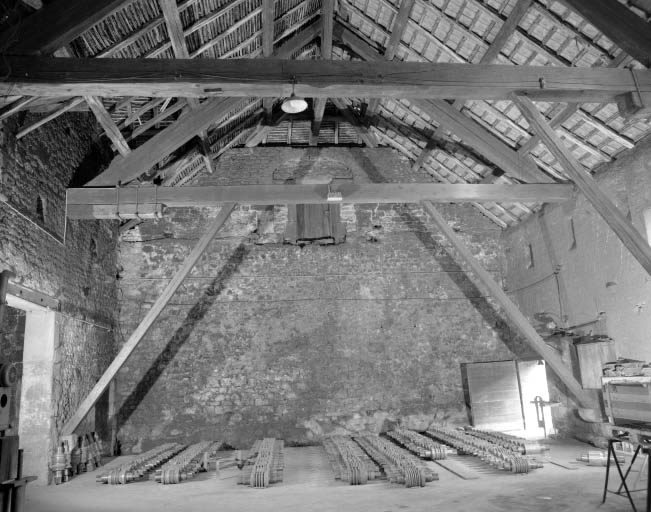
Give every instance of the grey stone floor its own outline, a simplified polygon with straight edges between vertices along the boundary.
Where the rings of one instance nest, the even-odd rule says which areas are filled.
[[[249,512],[279,510],[308,512],[313,511],[354,512],[465,511],[597,511],[610,512],[631,510],[626,498],[610,495],[605,504],[601,504],[605,467],[589,467],[573,462],[577,455],[590,449],[588,445],[572,442],[553,442],[550,453],[554,460],[579,469],[569,470],[550,464],[527,475],[515,475],[490,469],[472,457],[455,457],[456,461],[480,478],[466,481],[431,462],[441,478],[423,488],[409,489],[382,480],[354,487],[334,480],[324,452],[320,447],[286,448],[284,482],[267,489],[253,489],[237,484],[237,468],[223,470],[217,479],[215,473],[204,473],[193,480],[176,485],[163,486],[154,482],[135,483],[124,486],[109,486],[94,483],[96,473],[85,474],[64,485],[46,487],[28,486],[27,512],[179,511],[244,511]],[[645,492],[638,492],[635,500],[639,510],[644,510]]]

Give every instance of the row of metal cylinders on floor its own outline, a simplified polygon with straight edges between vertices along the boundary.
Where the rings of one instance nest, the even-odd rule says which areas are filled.
[[[69,481],[73,476],[85,472],[94,471],[96,467],[101,466],[102,443],[98,436],[93,432],[78,437],[75,445],[71,450],[69,441],[65,440],[58,445],[51,467],[54,477],[54,483],[58,485]]]

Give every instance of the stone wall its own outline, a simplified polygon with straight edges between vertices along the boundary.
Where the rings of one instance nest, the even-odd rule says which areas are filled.
[[[96,141],[97,127],[91,114],[75,113],[62,116],[20,140],[15,139],[14,134],[20,126],[37,120],[33,115],[17,115],[4,123],[0,132],[0,192],[9,199],[7,203],[0,202],[0,269],[10,269],[18,276],[10,282],[44,293],[60,301],[60,311],[57,321],[58,338],[55,355],[54,403],[44,403],[43,407],[51,411],[53,428],[52,438],[56,439],[61,427],[110,362],[115,352],[114,331],[116,323],[116,255],[117,223],[105,221],[65,221],[65,190],[69,185],[83,183],[108,162],[107,144]]]
[[[549,206],[519,225],[504,232],[507,267],[505,281],[511,295],[524,313],[536,323],[535,315],[546,314],[560,325],[585,334],[608,334],[614,341],[615,354],[622,357],[651,361],[651,344],[648,339],[651,328],[651,279],[583,195],[578,193],[574,200],[561,205]],[[600,187],[646,238],[651,231],[651,141],[647,138],[615,161],[599,169],[595,176]],[[564,404],[554,409],[558,426],[569,435],[593,437],[601,434],[600,428],[580,421],[572,411],[573,405],[561,389],[556,389],[553,397]],[[569,347],[566,340],[561,340],[558,347],[571,365],[573,347]],[[649,217],[646,226],[644,219],[645,211]]]
[[[220,438],[240,448],[261,436],[279,436],[291,444],[316,443],[325,432],[369,429],[378,431],[400,421],[423,427],[432,421],[460,423],[467,422],[460,376],[461,362],[507,359],[514,357],[505,344],[515,343],[506,323],[491,301],[469,279],[441,235],[432,229],[424,211],[415,205],[342,205],[342,218],[348,228],[346,242],[336,246],[295,246],[282,244],[287,208],[241,207],[236,210],[117,378],[119,436],[125,451],[141,451],[161,441]],[[120,323],[124,339],[134,330],[218,211],[207,209],[178,209],[157,223],[144,223],[124,237],[121,247]],[[306,150],[273,148],[229,151],[221,158],[216,172],[200,183],[271,183],[289,164],[303,166],[303,177],[321,174],[333,168],[353,174],[356,181],[427,181],[427,175],[410,175],[409,162],[390,150]],[[497,280],[501,279],[500,229],[469,205],[441,207],[445,216]]]

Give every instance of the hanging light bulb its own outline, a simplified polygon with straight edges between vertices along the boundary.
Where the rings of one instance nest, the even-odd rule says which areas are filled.
[[[292,92],[290,97],[284,100],[281,106],[281,110],[286,113],[290,114],[294,114],[303,112],[307,109],[308,105],[305,99],[297,97],[295,94],[295,86],[296,80],[295,75],[292,79]]]

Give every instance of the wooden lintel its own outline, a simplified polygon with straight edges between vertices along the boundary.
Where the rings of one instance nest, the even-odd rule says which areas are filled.
[[[513,95],[512,99],[516,104],[533,129],[561,165],[564,171],[588,199],[591,204],[644,269],[651,275],[651,248],[646,240],[604,192],[599,187],[595,180],[581,165],[565,145],[529,98]]]
[[[8,56],[0,64],[4,79],[0,84],[0,95],[61,96],[86,96],[209,97],[213,96],[250,97],[288,97],[294,92],[299,97],[360,97],[494,99],[508,99],[511,93],[517,92],[542,101],[613,102],[618,95],[638,90],[637,83],[644,103],[651,95],[651,70],[635,70],[635,79],[630,70],[603,68],[571,68],[547,66],[522,66],[475,64],[404,62],[377,62],[253,59],[88,59]]]
[[[482,266],[458,237],[432,203],[424,201],[423,206],[437,226],[453,246],[464,262],[472,269],[473,273],[496,301],[500,304],[509,320],[516,326],[526,343],[543,358],[576,400],[580,406],[587,408],[598,408],[599,406],[590,394],[582,388],[569,367],[564,363],[559,355],[549,346],[545,342],[526,318],[492,277]]]
[[[214,207],[229,201],[245,204],[274,205],[289,204],[327,204],[328,185],[310,184],[306,185],[264,185],[167,187],[75,188],[67,190],[67,211],[70,218],[119,218],[125,211],[134,212],[147,206],[164,205],[169,208],[184,207]],[[341,192],[343,204],[408,203],[429,200],[435,202],[493,202],[497,201],[530,203],[539,202],[563,202],[572,198],[574,188],[570,185],[560,184],[498,185],[474,184],[400,183],[361,184],[343,182],[331,185],[331,190]]]
[[[88,395],[81,403],[76,411],[63,427],[62,435],[71,435],[107,388],[118,372],[142,340],[191,270],[201,257],[208,246],[229,217],[235,205],[231,203],[225,203],[219,213],[204,235],[200,239],[177,272],[135,330],[124,344],[115,358],[97,382]]]

